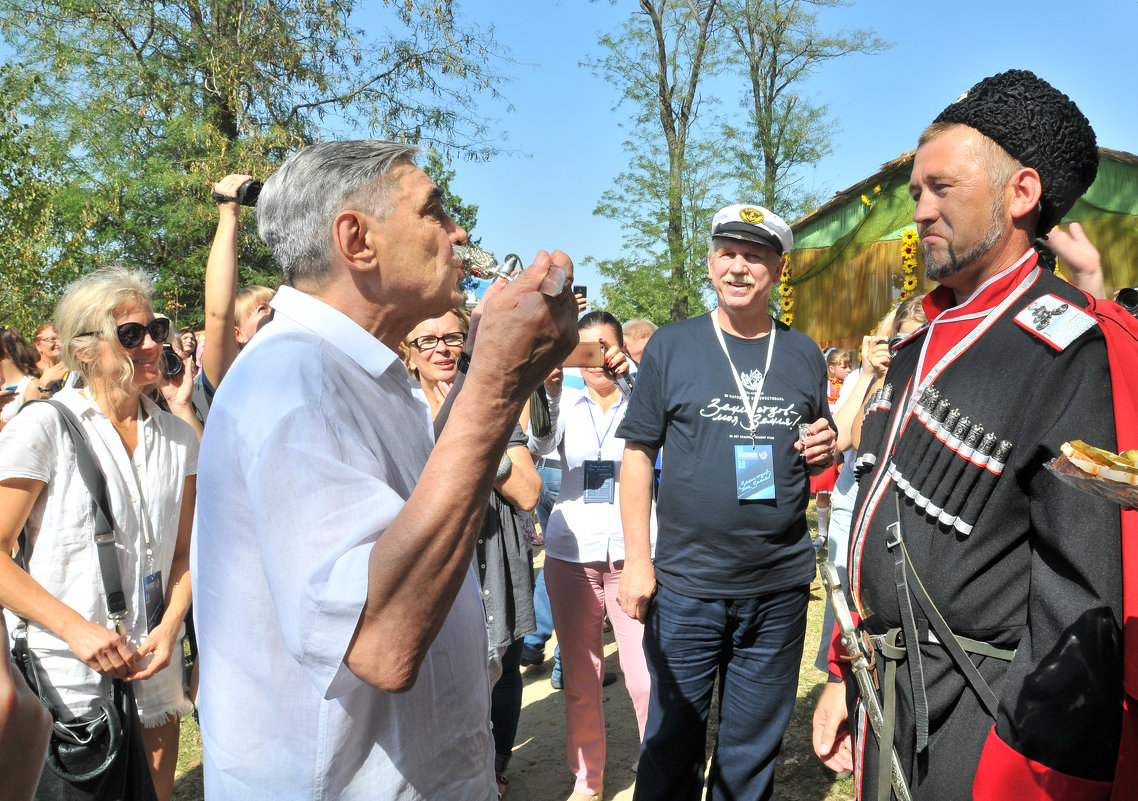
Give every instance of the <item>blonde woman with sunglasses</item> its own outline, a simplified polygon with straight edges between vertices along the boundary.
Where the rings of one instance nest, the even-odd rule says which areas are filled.
[[[115,269],[90,274],[73,285],[60,303],[55,318],[67,367],[81,376],[79,388],[64,388],[54,398],[74,413],[107,486],[127,615],[119,627],[111,626],[95,544],[90,495],[76,465],[76,448],[59,411],[45,402],[28,405],[0,434],[0,605],[28,621],[28,644],[43,684],[43,697],[60,721],[96,712],[110,691],[114,677],[132,683],[143,729],[143,740],[158,799],[166,801],[172,792],[180,718],[193,709],[183,690],[180,651],[183,618],[190,603],[189,552],[198,452],[197,436],[187,424],[156,406],[144,392],[160,382],[159,357],[169,332],[170,320],[153,316],[148,282],[137,272]],[[11,559],[21,530],[26,530],[26,572]]]

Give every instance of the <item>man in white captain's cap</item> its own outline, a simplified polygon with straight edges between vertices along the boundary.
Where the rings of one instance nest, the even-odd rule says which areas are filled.
[[[815,558],[805,519],[810,475],[831,465],[834,439],[827,403],[826,370],[819,347],[807,336],[773,319],[768,312],[769,295],[785,268],[794,235],[776,214],[751,203],[721,209],[713,219],[707,270],[719,302],[711,313],[660,328],[643,352],[636,388],[617,435],[626,440],[620,495],[627,553],[618,601],[629,615],[645,622],[645,650],[652,681],[649,714],[637,774],[634,799],[700,799],[704,789],[705,733],[713,684],[720,682],[720,727],[709,780],[708,798],[769,798],[777,753],[794,704]],[[654,564],[649,552],[649,519],[655,459],[665,443],[657,513],[659,530]]]

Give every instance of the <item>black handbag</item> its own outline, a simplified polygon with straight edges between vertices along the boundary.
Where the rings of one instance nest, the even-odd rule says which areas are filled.
[[[157,801],[144,743],[132,685],[119,679],[113,679],[111,692],[95,713],[63,722],[59,713],[46,699],[35,655],[27,648],[27,622],[22,620],[14,635],[13,660],[53,718],[53,728],[45,765],[34,798],[38,801]],[[121,624],[126,607],[114,541],[114,529],[105,479],[99,469],[77,419],[69,409],[57,401],[47,400],[59,411],[76,450],[77,467],[92,497],[99,562],[110,617]],[[21,535],[21,563],[25,544]]]

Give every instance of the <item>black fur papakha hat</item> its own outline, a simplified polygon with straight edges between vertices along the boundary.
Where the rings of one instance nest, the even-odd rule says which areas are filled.
[[[1038,171],[1042,184],[1041,213],[1037,228],[1039,235],[1045,235],[1064,216],[1095,179],[1098,166],[1098,153],[1095,134],[1089,122],[1071,99],[1028,70],[1010,70],[982,80],[940,114],[934,122],[958,123],[974,128],[997,143],[1020,163]]]

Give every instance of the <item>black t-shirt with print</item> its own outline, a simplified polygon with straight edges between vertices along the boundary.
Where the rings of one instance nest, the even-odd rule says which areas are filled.
[[[657,581],[678,593],[700,598],[737,598],[759,596],[808,583],[815,573],[814,555],[804,514],[809,500],[809,481],[805,462],[793,446],[798,437],[798,423],[829,419],[825,362],[817,345],[808,336],[777,322],[772,367],[756,411],[755,444],[770,446],[774,469],[775,499],[740,501],[736,494],[735,445],[751,446],[747,415],[732,370],[719,344],[709,314],[697,318],[664,326],[652,336],[642,357],[634,392],[617,436],[646,446],[663,448],[661,481],[657,509],[659,529],[655,558]],[[723,332],[725,344],[751,398],[759,375],[766,372],[768,338],[742,339]]]

